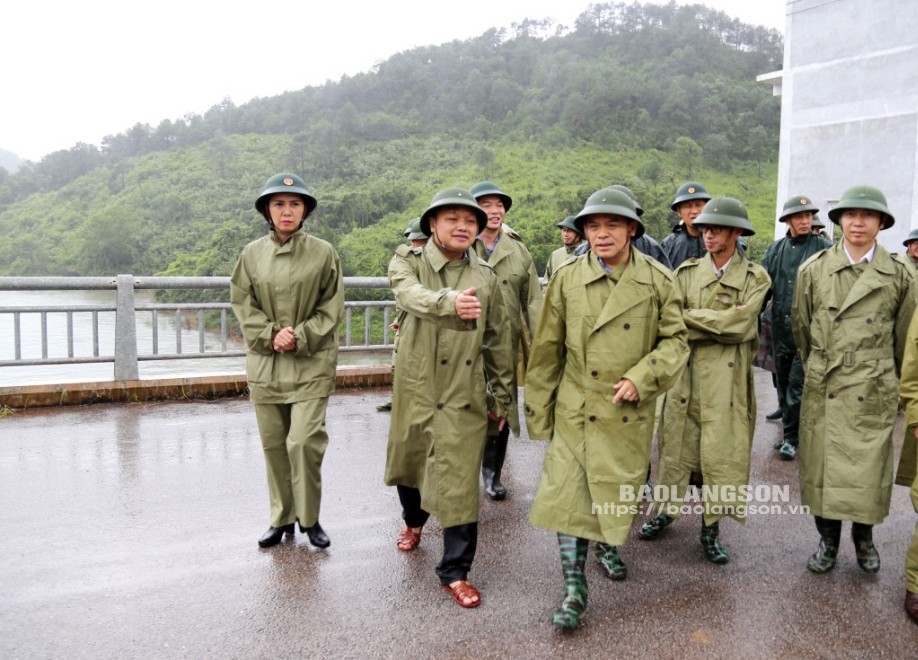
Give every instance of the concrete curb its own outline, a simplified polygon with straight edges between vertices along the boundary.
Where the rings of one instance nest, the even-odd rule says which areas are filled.
[[[24,409],[109,402],[133,402],[184,399],[209,399],[247,395],[247,381],[244,374],[149,380],[117,381],[0,387],[0,408]],[[340,388],[389,386],[392,382],[392,364],[359,366],[340,366],[336,372],[336,386]]]

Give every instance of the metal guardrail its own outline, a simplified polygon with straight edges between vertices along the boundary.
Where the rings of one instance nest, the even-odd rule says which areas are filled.
[[[229,303],[137,303],[135,292],[139,290],[230,290],[230,277],[137,277],[127,274],[114,277],[0,277],[0,291],[36,291],[113,290],[117,292],[115,305],[62,305],[0,306],[0,315],[11,314],[13,319],[14,359],[0,359],[0,367],[114,362],[114,381],[138,380],[140,361],[245,356],[245,350],[229,347],[228,324]],[[392,351],[390,314],[395,306],[395,301],[346,301],[341,351]],[[40,316],[41,358],[24,358],[22,354],[22,315]],[[65,316],[67,331],[67,356],[49,356],[48,321],[51,314]],[[92,345],[91,355],[75,355],[73,318],[76,313],[91,313]],[[170,312],[175,314],[175,353],[160,352],[159,314]],[[112,355],[100,355],[99,328],[99,314],[115,314],[114,346]],[[150,313],[152,322],[152,352],[144,355],[138,352],[137,312]],[[220,311],[219,350],[205,350],[205,316],[208,311]],[[183,319],[189,312],[197,315],[198,343],[196,351],[186,352],[182,344]],[[344,277],[345,289],[389,289],[389,280],[384,277]],[[374,309],[382,312],[382,343],[371,344],[371,316]],[[357,334],[363,341],[354,342],[354,310],[362,310],[363,331]]]

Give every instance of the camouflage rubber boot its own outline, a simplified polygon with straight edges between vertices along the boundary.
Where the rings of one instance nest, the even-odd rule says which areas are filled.
[[[729,555],[719,542],[719,523],[715,522],[713,525],[705,526],[702,520],[702,525],[700,539],[707,560],[715,564],[720,565],[727,564],[730,560]]]
[[[857,523],[852,523],[852,538],[854,542],[857,561],[861,569],[866,572],[872,574],[877,573],[880,568],[880,557],[872,539],[872,525]]]
[[[586,609],[587,603],[588,589],[584,570],[588,546],[588,540],[559,533],[558,538],[560,550],[561,562],[565,586],[565,594],[561,605],[553,615],[553,624],[557,627],[564,629],[573,629],[579,626]]]
[[[663,529],[674,522],[674,518],[664,514],[658,514],[652,519],[642,525],[638,533],[639,538],[646,540],[654,540],[659,536]]]
[[[841,532],[841,521],[821,518],[815,515],[815,523],[821,538],[816,553],[811,556],[807,563],[807,567],[810,571],[820,574],[825,573],[834,568],[838,552]]]
[[[594,545],[594,550],[601,566],[609,579],[617,581],[621,581],[627,578],[628,571],[627,567],[620,557],[618,553],[617,547],[597,541]]]

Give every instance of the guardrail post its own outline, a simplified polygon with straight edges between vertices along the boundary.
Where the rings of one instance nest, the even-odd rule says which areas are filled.
[[[117,279],[117,297],[116,301],[114,381],[139,380],[139,375],[137,352],[137,339],[135,313],[134,279],[133,275],[118,274]]]

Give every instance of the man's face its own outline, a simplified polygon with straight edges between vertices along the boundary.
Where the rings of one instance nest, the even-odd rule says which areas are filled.
[[[307,208],[302,197],[298,195],[289,193],[279,193],[271,196],[268,203],[268,210],[275,229],[275,234],[280,241],[284,241],[299,229],[307,213]]]
[[[813,213],[810,211],[803,211],[791,215],[785,218],[785,222],[787,223],[791,236],[795,237],[809,234],[812,228]]]
[[[677,206],[676,211],[680,218],[687,226],[691,227],[694,220],[701,212],[706,204],[706,200],[697,199],[695,200],[689,200],[681,203]]]
[[[874,243],[882,225],[881,214],[877,211],[862,209],[846,209],[841,212],[840,222],[845,242],[854,247],[869,247]]]
[[[709,225],[698,225],[696,228],[702,236],[706,250],[715,259],[722,257],[728,259],[735,252],[737,240],[742,233],[742,229]]]
[[[584,231],[592,252],[602,259],[605,264],[612,267],[626,262],[630,256],[630,239],[636,232],[636,222],[617,215],[594,214],[586,217],[584,221]]]
[[[912,260],[918,262],[918,240],[911,240],[907,245],[907,253]]]
[[[568,228],[564,227],[561,230],[561,235],[564,246],[570,247],[578,244],[581,240],[580,235],[576,232]]]
[[[488,217],[487,224],[487,229],[492,230],[499,230],[503,223],[506,213],[502,199],[496,195],[486,195],[476,199],[481,209],[484,210]]]
[[[432,216],[429,221],[431,232],[431,238],[441,247],[453,252],[464,252],[469,248],[476,238],[478,231],[477,217],[470,208],[448,206],[437,210]]]

